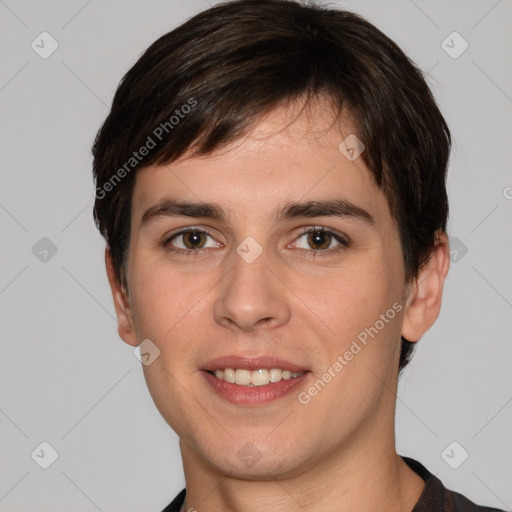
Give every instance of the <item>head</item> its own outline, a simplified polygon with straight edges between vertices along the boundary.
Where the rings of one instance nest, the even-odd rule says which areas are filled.
[[[107,243],[106,263],[119,321],[119,335],[133,346],[148,338],[160,349],[160,356],[144,370],[148,386],[162,415],[191,447],[229,472],[237,463],[220,455],[235,435],[238,444],[253,443],[265,456],[271,469],[276,445],[287,455],[302,441],[300,431],[290,437],[287,424],[271,435],[254,420],[277,419],[275,404],[250,409],[214,400],[204,403],[204,364],[227,354],[262,355],[290,359],[306,370],[304,395],[287,405],[316,420],[303,460],[315,461],[314,454],[341,446],[356,431],[370,433],[369,417],[385,417],[391,422],[393,396],[387,396],[410,357],[412,348],[438,316],[444,277],[448,270],[446,227],[448,211],[445,178],[450,148],[450,132],[420,71],[387,36],[356,14],[288,0],[234,0],[202,12],[152,44],[123,78],[114,98],[111,111],[98,134],[93,147],[96,187],[95,220]],[[226,424],[206,426],[195,418],[210,418],[219,411]],[[344,428],[327,427],[328,417],[343,415]],[[297,454],[281,465],[289,471],[303,463]],[[315,391],[307,392],[327,372],[332,377]],[[306,226],[322,226],[331,232],[304,233]],[[197,226],[197,232],[184,236],[177,232]],[[256,257],[243,258],[244,250]],[[342,363],[336,356],[347,354]]]

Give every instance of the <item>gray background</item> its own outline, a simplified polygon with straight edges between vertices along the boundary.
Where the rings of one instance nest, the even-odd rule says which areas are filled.
[[[170,1],[46,1],[0,0],[0,142],[0,224],[2,233],[0,279],[1,336],[0,381],[0,511],[160,511],[184,485],[177,439],[155,408],[146,387],[139,361],[117,335],[115,315],[103,263],[104,244],[93,224],[90,144],[107,112],[119,80],[150,43],[208,5],[204,0]],[[512,124],[512,1],[368,1],[331,2],[364,15],[398,43],[425,72],[451,128],[455,141],[448,182],[451,209],[449,234],[456,239],[440,319],[420,343],[415,358],[399,384],[397,434],[399,452],[419,459],[448,486],[479,502],[510,510],[512,503],[512,390],[510,372],[512,357],[512,184],[510,140]],[[43,60],[30,46],[46,30],[60,45],[54,54]],[[32,452],[45,440],[60,454],[47,470],[36,464],[50,454],[31,457]],[[458,35],[441,44],[455,30],[470,44],[458,59],[448,55],[463,48]],[[470,457],[456,469],[451,468],[462,459],[462,446]],[[49,241],[38,241],[48,237],[58,251],[45,253]]]

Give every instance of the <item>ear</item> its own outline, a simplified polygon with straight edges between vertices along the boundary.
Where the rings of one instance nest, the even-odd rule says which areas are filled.
[[[113,297],[114,304],[118,321],[118,331],[119,335],[123,341],[130,345],[135,346],[139,345],[137,338],[134,325],[133,315],[129,301],[128,293],[119,282],[115,273],[111,252],[107,246],[105,253],[105,261],[107,274]]]
[[[450,257],[448,237],[445,232],[437,232],[436,237],[436,244],[430,254],[429,259],[420,271],[418,276],[411,285],[409,294],[406,303],[402,326],[402,336],[409,341],[414,342],[418,341],[434,323],[440,312],[444,282],[450,266]]]

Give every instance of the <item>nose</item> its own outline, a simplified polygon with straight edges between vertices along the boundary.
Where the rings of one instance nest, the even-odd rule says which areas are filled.
[[[264,251],[256,260],[249,263],[236,253],[232,254],[233,266],[225,277],[220,287],[220,293],[214,304],[214,316],[216,323],[232,329],[239,329],[247,332],[267,328],[274,328],[287,323],[290,318],[289,292],[276,270],[269,267],[269,262]]]

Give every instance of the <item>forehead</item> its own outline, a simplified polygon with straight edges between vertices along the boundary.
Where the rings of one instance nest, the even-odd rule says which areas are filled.
[[[252,210],[261,212],[270,211],[285,202],[296,202],[300,200],[334,199],[345,198],[357,203],[363,208],[373,211],[375,217],[385,215],[388,209],[384,195],[374,182],[373,177],[361,158],[349,158],[344,141],[357,141],[356,128],[349,112],[344,112],[337,121],[333,110],[326,102],[317,102],[304,108],[304,104],[292,103],[276,108],[258,120],[243,137],[205,156],[197,157],[186,154],[171,164],[152,166],[138,171],[134,193],[133,207],[138,213],[169,197],[191,201],[217,202],[227,209],[248,214]]]

